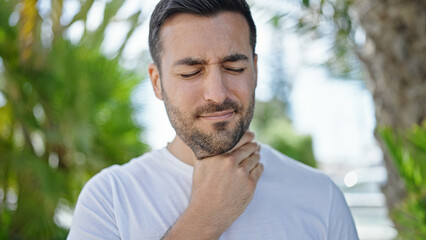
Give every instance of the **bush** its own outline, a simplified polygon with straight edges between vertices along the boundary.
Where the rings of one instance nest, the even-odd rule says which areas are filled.
[[[387,147],[388,151],[392,157],[401,177],[405,183],[407,191],[407,195],[399,206],[391,212],[391,216],[396,224],[399,234],[402,239],[426,239],[426,121],[420,126],[416,125],[406,132],[397,131],[387,127],[379,128],[379,132]]]

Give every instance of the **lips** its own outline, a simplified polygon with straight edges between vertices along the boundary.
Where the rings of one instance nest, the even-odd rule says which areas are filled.
[[[224,121],[229,119],[233,117],[235,113],[235,110],[231,109],[233,110],[228,110],[216,112],[210,113],[200,114],[199,116],[200,118],[212,121]]]

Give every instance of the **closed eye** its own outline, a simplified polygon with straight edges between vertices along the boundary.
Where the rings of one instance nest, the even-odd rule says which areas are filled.
[[[180,74],[182,78],[190,78],[195,76],[201,72],[201,70],[191,73],[187,74]]]
[[[238,73],[241,73],[245,71],[245,68],[224,68],[225,70]]]

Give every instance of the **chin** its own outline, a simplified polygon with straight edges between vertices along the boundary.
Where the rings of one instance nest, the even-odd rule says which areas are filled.
[[[212,152],[214,153],[210,152],[198,152],[194,151],[194,153],[197,159],[201,160],[206,158],[211,157],[222,154],[227,152],[228,151],[222,151]],[[230,150],[229,148],[228,152],[229,150]]]
[[[211,139],[210,143],[214,142],[212,143],[214,144],[202,145],[198,145],[200,144],[190,146],[195,155],[198,159],[201,159],[214,156],[217,155],[223,154],[231,150],[238,142],[240,138],[236,139],[235,136],[231,137],[227,135],[225,136],[221,136],[215,139]]]

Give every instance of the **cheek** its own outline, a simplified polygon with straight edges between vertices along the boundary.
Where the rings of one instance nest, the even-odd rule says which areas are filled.
[[[255,81],[251,81],[246,78],[242,79],[238,79],[233,81],[228,85],[231,92],[241,101],[246,101],[252,97],[256,87],[256,85]]]
[[[199,88],[198,88],[193,84],[183,83],[179,83],[168,87],[168,91],[167,91],[169,98],[170,102],[175,106],[183,113],[190,113],[192,112],[194,107],[198,104],[199,100],[201,97]]]

